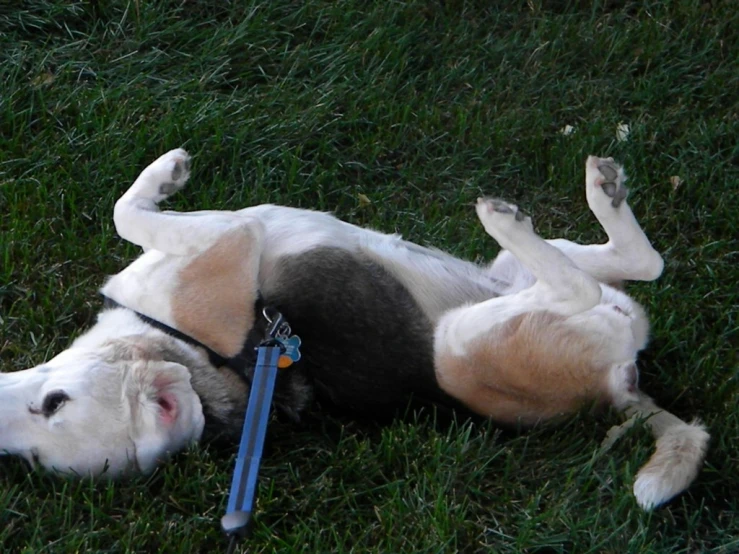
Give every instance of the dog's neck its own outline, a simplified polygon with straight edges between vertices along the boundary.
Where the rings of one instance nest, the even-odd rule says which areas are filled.
[[[146,347],[153,351],[164,360],[181,364],[187,368],[191,375],[191,385],[201,401],[206,422],[205,435],[206,440],[217,434],[235,438],[240,435],[249,394],[249,386],[244,379],[228,368],[217,368],[212,365],[206,353],[201,349],[195,348],[183,341],[163,333],[156,339],[146,338]]]
[[[146,336],[157,337],[165,334],[150,326],[137,317],[135,313],[124,308],[105,309],[98,314],[96,323],[82,335],[75,340],[71,346],[72,348],[79,347],[91,349],[99,346],[110,340],[126,336]]]
[[[206,434],[212,430],[230,435],[238,436],[242,424],[249,392],[248,384],[234,372],[226,369],[220,370],[213,366],[205,352],[154,327],[143,321],[132,311],[125,308],[113,308],[102,311],[98,316],[97,323],[84,334],[75,340],[72,346],[92,349],[113,346],[117,356],[124,358],[134,357],[137,352],[144,352],[148,357],[177,363],[187,368],[191,375],[190,383],[196,394],[200,397],[206,419]]]
[[[165,332],[141,319],[134,311],[121,307],[103,310],[98,316],[97,323],[73,343],[72,347],[94,348],[107,348],[112,344],[121,346],[116,355],[130,359],[135,356],[137,351],[146,353],[146,357],[179,363],[187,368],[191,375],[191,386],[200,399],[206,421],[205,438],[215,435],[238,437],[241,430],[248,398],[252,361],[244,359],[246,366],[240,372],[228,367],[217,368],[204,350]],[[292,421],[300,421],[300,414],[312,403],[313,389],[309,379],[303,370],[291,369],[289,373],[285,372],[280,375],[274,397],[275,406]]]
[[[224,365],[228,365],[231,360],[222,356],[204,344],[192,337],[168,325],[135,310],[128,309],[146,324],[194,347],[205,350],[212,365],[216,367],[220,367]],[[103,294],[104,305],[105,309],[126,308],[111,298]]]

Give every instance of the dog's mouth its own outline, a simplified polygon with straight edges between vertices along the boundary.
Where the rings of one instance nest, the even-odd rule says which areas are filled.
[[[8,459],[20,460],[26,465],[28,470],[34,471],[41,467],[41,460],[39,452],[35,447],[30,449],[11,453],[6,452]]]
[[[38,457],[32,451],[24,452],[16,452],[0,451],[0,474],[4,475],[8,473],[12,473],[14,467],[18,467],[20,463],[24,473],[35,470],[39,467],[40,461]]]
[[[28,456],[22,456],[27,462],[32,470],[36,469],[42,465],[40,455],[37,448],[30,448]]]

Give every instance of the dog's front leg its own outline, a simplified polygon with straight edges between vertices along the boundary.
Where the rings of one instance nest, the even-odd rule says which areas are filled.
[[[190,157],[184,149],[175,149],[164,154],[143,170],[139,176],[125,194],[117,201],[114,211],[114,221],[118,234],[123,238],[147,250],[153,249],[161,252],[178,256],[192,256],[208,250],[223,236],[245,225],[244,218],[229,212],[197,212],[193,213],[159,212],[158,203],[185,186],[190,174]]]
[[[242,214],[215,211],[187,213],[158,211],[158,203],[184,186],[189,174],[189,156],[183,149],[177,149],[166,153],[146,168],[116,204],[114,218],[117,230],[123,238],[149,251],[107,282],[101,292],[121,304],[171,326],[203,343],[223,356],[230,357],[239,353],[255,320],[254,304],[258,294],[258,273],[263,246],[264,226],[258,219]]]

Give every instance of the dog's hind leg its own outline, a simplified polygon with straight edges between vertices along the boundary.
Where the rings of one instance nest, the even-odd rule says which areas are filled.
[[[568,256],[578,267],[603,283],[614,284],[627,280],[638,280],[651,281],[659,277],[663,268],[663,259],[654,249],[637,221],[626,200],[627,190],[624,184],[626,177],[621,166],[615,163],[612,158],[600,158],[589,156],[586,163],[586,197],[591,210],[603,227],[609,239],[607,243],[599,245],[582,245],[563,239],[557,239],[546,241]],[[521,272],[522,263],[508,251],[503,251],[491,265],[490,270],[492,274],[510,282],[512,276],[527,278],[525,272]],[[529,275],[524,287],[533,281],[533,276]]]
[[[710,437],[704,426],[697,422],[687,423],[655,404],[653,400],[636,387],[637,372],[635,364],[626,364],[612,367],[609,373],[609,395],[614,406],[630,418],[625,423],[610,430],[604,444],[605,448],[609,446],[622,435],[636,420],[643,419],[656,439],[655,451],[649,461],[639,470],[633,489],[635,497],[640,506],[647,510],[662,504],[687,488],[697,475],[707,450]]]
[[[476,210],[479,218],[487,232],[504,248],[517,258],[537,280],[533,285],[516,293],[495,298],[470,306],[465,306],[446,313],[440,321],[437,334],[443,336],[443,342],[460,355],[464,354],[466,344],[498,325],[529,312],[544,310],[562,316],[570,316],[587,310],[599,303],[602,292],[599,283],[587,273],[581,270],[562,252],[542,239],[534,233],[530,218],[523,215],[517,207],[497,199],[478,199]]]
[[[586,312],[599,304],[602,292],[600,284],[591,276],[577,268],[567,256],[534,234],[530,221],[514,206],[497,200],[479,199],[477,213],[487,232],[521,261],[536,278],[534,285],[521,291],[452,310],[442,316],[435,331],[435,363],[437,380],[442,389],[479,413],[500,421],[531,423],[575,410],[585,401],[596,397],[604,385],[605,367],[595,367],[599,345],[589,340],[579,327],[566,324],[570,317]]]
[[[599,303],[598,291],[603,291],[594,278],[578,268],[559,250],[534,234],[527,219],[513,206],[497,201],[478,201],[478,213],[487,231],[514,255],[534,275],[535,283],[522,291],[450,311],[441,318],[435,332],[435,367],[437,382],[444,391],[474,411],[501,423],[528,425],[557,418],[591,404],[611,404],[630,417],[644,418],[657,439],[655,454],[638,474],[634,487],[635,500],[646,510],[659,505],[685,489],[695,477],[705,454],[709,437],[700,423],[689,424],[659,408],[637,388],[636,353],[642,345],[633,328],[633,313],[616,309],[609,303]],[[606,293],[616,293],[606,286]]]
[[[251,227],[245,216],[237,216],[230,212],[210,211],[185,213],[177,212],[160,212],[157,204],[185,186],[190,174],[190,157],[184,149],[175,149],[164,154],[144,169],[135,181],[116,203],[114,211],[114,220],[117,232],[123,238],[147,250],[151,249],[179,256],[190,256],[206,251],[225,235],[240,228]]]
[[[637,388],[636,354],[643,342],[634,331],[634,310],[624,310],[608,301],[600,303],[600,293],[621,294],[608,287],[601,288],[593,276],[578,268],[563,252],[534,234],[528,220],[513,206],[497,201],[479,200],[477,210],[485,229],[531,273],[534,285],[514,293],[450,311],[441,318],[435,333],[435,366],[437,382],[443,390],[476,412],[503,423],[528,424],[559,417],[592,403],[611,404],[631,417],[644,417],[657,440],[656,450],[649,462],[640,470],[634,488],[637,502],[646,509],[659,505],[686,488],[695,477],[706,450],[709,437],[701,425],[687,423],[659,408]]]

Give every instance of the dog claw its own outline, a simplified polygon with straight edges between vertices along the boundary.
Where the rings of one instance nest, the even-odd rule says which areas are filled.
[[[611,203],[614,208],[618,208],[621,204],[628,194],[628,190],[624,185],[618,188],[613,196],[613,199]]]

